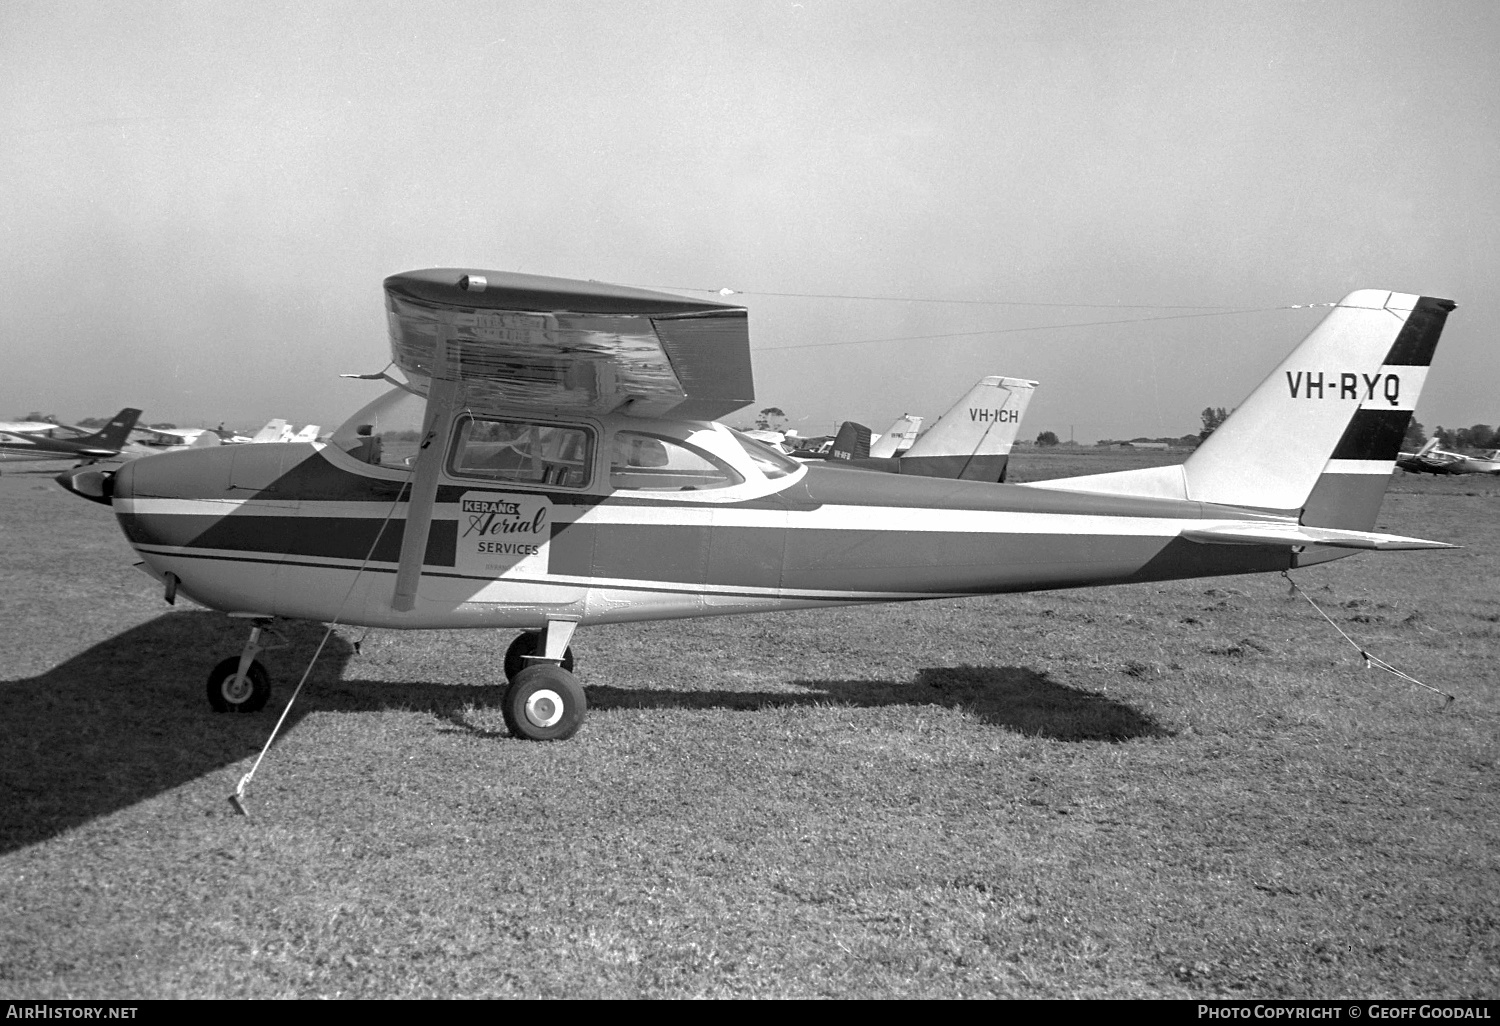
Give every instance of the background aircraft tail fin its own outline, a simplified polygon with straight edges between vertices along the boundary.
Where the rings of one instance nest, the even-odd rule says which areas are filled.
[[[1026,408],[1038,383],[1030,380],[997,376],[984,377],[901,457],[901,472],[966,480],[996,482],[1004,480],[1008,458]]]
[[[870,457],[871,442],[871,433],[869,427],[850,421],[845,421],[841,425],[829,454],[829,460],[861,460]]]
[[[1452,301],[1377,290],[1360,290],[1344,298],[1183,465],[1038,483],[1037,487],[1183,498],[1211,503],[1298,512],[1304,525],[1362,530],[1372,527],[1448,313],[1456,306]]]
[[[124,446],[142,411],[138,409],[124,408],[118,413],[102,428],[93,434],[77,440],[95,447],[119,449]]]
[[[887,458],[899,455],[909,448],[916,442],[922,418],[903,414],[887,432],[871,445],[869,455],[873,458]]]
[[[290,435],[290,426],[284,419],[272,419],[252,437],[251,441],[255,443],[270,443],[286,441]]]

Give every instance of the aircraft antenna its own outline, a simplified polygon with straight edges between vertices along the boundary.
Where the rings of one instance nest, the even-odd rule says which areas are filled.
[[[409,477],[399,489],[366,555],[354,575],[333,619],[329,623],[292,694],[250,770],[241,777],[233,793],[229,796],[228,801],[240,815],[248,817],[249,813],[244,803],[246,791],[273,742],[278,735],[291,709],[334,630],[360,577],[365,570],[411,482]],[[369,633],[368,628],[361,639]]]
[[[1374,667],[1386,670],[1400,679],[1445,697],[1446,701],[1443,707],[1444,711],[1456,701],[1456,696],[1424,683],[1397,669],[1392,665],[1373,655],[1359,645],[1331,618],[1316,603],[1291,577],[1287,571],[1282,571],[1281,576],[1287,580],[1293,593],[1302,595],[1315,610],[1347,641],[1358,651],[1364,662],[1366,669]]]

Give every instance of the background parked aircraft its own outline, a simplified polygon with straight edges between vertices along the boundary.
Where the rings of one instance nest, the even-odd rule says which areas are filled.
[[[794,452],[798,459],[831,459],[856,468],[976,481],[1004,482],[1008,461],[1024,413],[1037,385],[1037,381],[989,375],[981,380],[909,448],[897,448],[895,457],[879,457],[880,447],[871,445],[871,434],[864,426],[847,421],[826,451],[816,453]],[[894,437],[902,426],[900,421],[886,437]],[[922,418],[902,418],[920,424]]]
[[[181,448],[220,444],[221,440],[214,431],[204,428],[183,429],[137,426],[133,430],[125,451],[135,451],[138,447],[143,455],[149,452],[161,452]]]
[[[273,443],[289,441],[293,438],[292,428],[284,419],[274,419],[269,421],[258,431],[253,435],[232,434],[222,440],[230,444]]]
[[[10,458],[37,459],[59,459],[80,458],[86,460],[96,460],[116,456],[126,444],[132,428],[141,413],[139,409],[123,408],[107,425],[95,432],[90,433],[63,425],[51,425],[37,432],[0,431],[0,451]]]
[[[1478,473],[1500,475],[1500,449],[1492,450],[1488,456],[1468,455],[1439,449],[1437,439],[1432,439],[1415,453],[1401,452],[1396,463],[1403,470],[1414,473],[1428,473],[1436,475],[1461,475]]]
[[[898,456],[912,447],[918,438],[923,418],[904,414],[883,434],[872,434],[870,454],[871,458],[889,458]]]

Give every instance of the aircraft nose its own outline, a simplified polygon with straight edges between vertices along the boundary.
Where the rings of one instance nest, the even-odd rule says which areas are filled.
[[[161,500],[219,499],[227,493],[230,475],[230,460],[219,446],[153,455],[125,462],[115,473],[111,482],[113,509],[122,529],[132,544],[162,544],[179,545],[204,529],[200,517],[185,515],[169,501],[163,506]]]
[[[229,490],[233,447],[212,447],[189,449],[145,457],[125,463],[114,476],[113,495],[116,500],[128,499],[175,498],[222,498]]]

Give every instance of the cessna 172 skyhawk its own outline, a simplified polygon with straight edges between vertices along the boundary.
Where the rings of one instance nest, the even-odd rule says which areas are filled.
[[[244,651],[221,662],[209,679],[209,700],[220,710],[254,711],[268,701],[269,677],[256,659],[262,628],[277,616],[389,628],[509,627],[523,630],[506,655],[505,717],[515,735],[537,739],[568,738],[584,721],[586,695],[571,671],[570,639],[579,625],[922,599],[1285,570],[1373,549],[1448,548],[1442,543],[1371,533],[1396,453],[1452,302],[1375,290],[1348,295],[1185,464],[1023,486],[871,472],[794,461],[713,421],[754,401],[745,309],[626,287],[505,273],[440,269],[396,274],[384,283],[394,362],[426,404],[420,443],[410,461],[383,452],[373,426],[396,391],[365,408],[327,444],[227,446],[138,459],[87,489],[113,504],[125,534],[167,590],[253,622]]]

